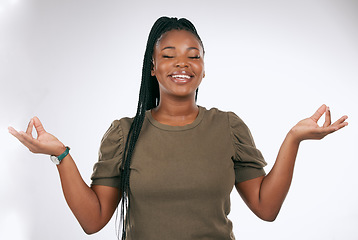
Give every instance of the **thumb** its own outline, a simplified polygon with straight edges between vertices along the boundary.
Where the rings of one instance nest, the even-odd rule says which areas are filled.
[[[33,123],[38,135],[40,135],[46,132],[41,122],[38,117],[34,116],[36,117],[33,117]]]
[[[327,108],[325,104],[323,104],[311,117],[311,119],[317,123],[318,121],[321,117],[326,111],[326,107]]]

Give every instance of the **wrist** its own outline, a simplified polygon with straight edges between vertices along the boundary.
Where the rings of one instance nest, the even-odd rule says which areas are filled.
[[[62,153],[66,151],[66,147],[67,146],[63,145],[62,146],[57,148],[54,150],[54,154],[49,154],[55,156],[56,156],[56,157],[61,155]]]
[[[302,141],[304,140],[300,138],[294,126],[288,133],[286,137],[287,140],[295,144],[299,145],[301,141]]]
[[[50,157],[51,161],[57,165],[59,165],[61,162],[69,153],[70,148],[66,146],[65,149],[65,151],[58,156],[52,155]]]

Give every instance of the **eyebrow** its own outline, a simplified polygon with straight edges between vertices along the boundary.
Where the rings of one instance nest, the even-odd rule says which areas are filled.
[[[168,49],[175,49],[175,47],[171,46],[167,46],[169,47],[164,47],[161,51]],[[200,51],[197,47],[190,47],[188,48],[187,49],[187,50],[191,50],[194,49]]]

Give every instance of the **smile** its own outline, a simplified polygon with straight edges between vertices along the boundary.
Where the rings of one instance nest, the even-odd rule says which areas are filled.
[[[188,75],[178,74],[174,75],[171,75],[168,77],[172,78],[170,79],[176,83],[186,83],[190,81],[192,77]]]
[[[176,71],[174,72],[170,75],[169,76],[172,81],[176,83],[183,84],[188,82],[192,80],[193,76],[194,75],[189,72],[184,70],[180,71]]]
[[[170,77],[180,79],[189,79],[192,77],[188,75],[173,75]]]

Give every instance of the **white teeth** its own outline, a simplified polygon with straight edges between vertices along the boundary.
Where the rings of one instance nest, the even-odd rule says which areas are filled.
[[[190,79],[190,76],[186,75],[174,75],[171,77],[176,78],[183,78]]]

